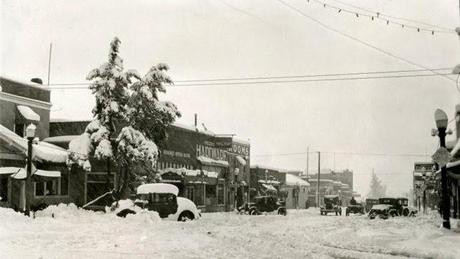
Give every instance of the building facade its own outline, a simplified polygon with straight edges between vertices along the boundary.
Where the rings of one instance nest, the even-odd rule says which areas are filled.
[[[40,79],[35,82],[25,82],[0,76],[0,198],[0,206],[10,207],[20,211],[25,210],[25,201],[26,191],[29,195],[32,210],[45,204],[55,204],[62,200],[69,201],[80,195],[71,191],[71,183],[78,181],[75,176],[71,175],[65,165],[67,154],[65,150],[56,146],[40,141],[49,136],[50,101],[50,90],[40,84]],[[28,142],[25,138],[26,127],[31,124],[36,126],[35,135],[36,139],[32,145],[32,185],[27,189],[25,185]]]
[[[159,156],[156,166],[156,171],[161,177],[162,182],[169,183],[177,186],[179,190],[179,196],[186,197],[193,201],[202,212],[232,211],[238,204],[243,202],[245,194],[248,190],[246,186],[249,178],[250,146],[249,142],[239,140],[229,135],[219,135],[209,131],[199,129],[194,126],[190,126],[174,123],[167,128],[167,137],[159,147]],[[107,175],[107,166],[99,161],[91,161],[91,172],[79,172],[85,176],[83,200],[85,204],[111,190],[118,182],[115,176],[111,174],[108,183],[105,179]],[[51,123],[50,137],[45,140],[54,144],[67,148],[70,141],[83,133],[89,121],[55,121]],[[118,169],[112,168],[112,172]]]

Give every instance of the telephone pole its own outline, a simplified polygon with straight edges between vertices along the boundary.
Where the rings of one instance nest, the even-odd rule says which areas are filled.
[[[320,167],[321,169],[320,164],[320,153],[318,150],[318,167],[317,180],[317,184],[316,201],[316,207],[319,207],[320,199]]]
[[[306,169],[306,174],[308,178],[309,172],[309,145],[307,148],[307,154]]]

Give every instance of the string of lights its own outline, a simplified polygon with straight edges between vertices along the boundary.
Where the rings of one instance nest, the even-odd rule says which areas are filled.
[[[434,27],[441,27],[439,26],[433,26],[430,28],[426,27],[426,25],[421,26],[417,26],[406,23],[398,22],[395,18],[391,18],[391,16],[383,15],[379,12],[375,12],[368,13],[358,12],[358,11],[345,8],[330,4],[330,3],[318,0],[307,0],[307,3],[314,2],[318,4],[323,6],[324,8],[328,8],[334,10],[338,13],[349,14],[354,16],[357,18],[364,17],[368,18],[372,21],[377,20],[383,21],[387,25],[394,25],[403,28],[412,29],[418,32],[427,32],[433,35],[436,33],[453,34],[457,34],[454,30],[438,29],[434,29]]]
[[[409,22],[409,23],[422,25],[448,31],[454,31],[450,28],[443,26],[427,23],[425,22],[412,19],[405,18],[403,17],[399,17],[387,14],[380,12],[378,12],[371,10],[355,5],[343,1],[337,0],[331,0],[333,1],[340,4],[354,8],[360,10],[373,14],[375,14],[379,13],[379,16],[384,17],[386,17],[398,20]]]

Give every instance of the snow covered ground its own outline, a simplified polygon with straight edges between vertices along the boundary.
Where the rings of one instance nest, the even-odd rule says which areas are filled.
[[[147,213],[140,215],[130,215],[126,218],[119,218],[113,215],[84,211],[65,206],[50,208],[34,219],[27,218],[10,210],[0,208],[0,258],[460,258],[460,233],[450,232],[439,228],[440,220],[435,214],[413,218],[395,218],[387,220],[369,220],[364,216],[320,216],[316,209],[289,211],[288,216],[266,215],[257,216],[239,215],[232,213],[216,213],[204,214],[200,220],[183,223],[160,220],[156,213]]]

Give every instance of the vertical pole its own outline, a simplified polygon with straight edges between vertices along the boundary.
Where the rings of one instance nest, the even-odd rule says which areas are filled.
[[[50,84],[50,73],[51,65],[52,49],[52,43],[50,43],[49,56],[48,70],[48,74],[47,81],[48,87]]]
[[[306,170],[306,174],[308,178],[309,172],[309,147],[307,147],[307,157]]]
[[[28,137],[28,146],[27,165],[27,175],[25,185],[25,204],[26,208],[25,212],[26,216],[29,216],[30,214],[30,188],[31,182],[32,162],[32,145],[33,137]]]
[[[445,164],[441,169],[442,199],[442,205],[443,227],[449,229],[450,229],[450,202],[448,193],[447,178],[447,169]],[[445,148],[446,146],[445,144],[446,128],[438,128],[438,133],[440,140],[440,144],[441,148]]]
[[[320,199],[320,152],[318,152],[318,165],[317,182],[317,188],[316,199],[316,203],[317,207],[319,207]]]

